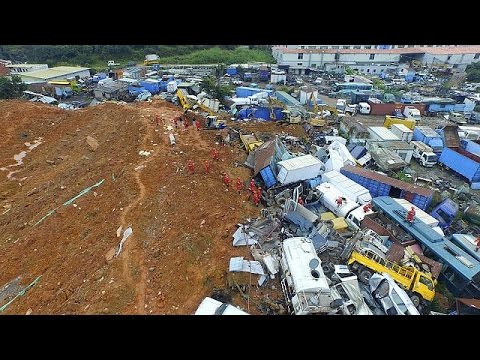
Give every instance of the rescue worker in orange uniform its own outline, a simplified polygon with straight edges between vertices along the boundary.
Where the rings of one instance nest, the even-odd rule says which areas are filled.
[[[210,166],[211,166],[209,161],[207,160],[206,159],[204,164],[205,168],[205,172],[208,174],[210,170]]]

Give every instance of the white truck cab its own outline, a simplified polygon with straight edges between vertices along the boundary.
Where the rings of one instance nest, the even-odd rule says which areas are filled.
[[[419,161],[420,164],[425,167],[433,167],[438,161],[438,156],[434,153],[432,148],[420,141],[410,141],[414,148],[412,156]]]

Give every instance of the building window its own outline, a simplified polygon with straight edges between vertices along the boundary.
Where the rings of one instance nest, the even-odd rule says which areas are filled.
[[[373,69],[373,73],[376,73],[376,69]]]
[[[304,46],[299,47],[302,49],[303,49],[306,47]]]
[[[303,59],[303,55],[305,54],[301,53],[298,53],[298,59]]]
[[[367,45],[366,44],[365,49],[371,49],[371,45]]]
[[[303,66],[303,63],[297,63],[298,66]]]
[[[313,63],[311,65],[312,68],[316,68],[317,64]]]
[[[371,54],[370,53],[369,60],[374,60],[375,56],[375,54]]]
[[[427,47],[433,47],[433,45],[427,45]]]
[[[413,45],[407,45],[408,48],[413,48],[415,46]]]
[[[479,59],[480,57],[480,53],[476,53],[474,57],[474,59]]]
[[[361,49],[361,47],[359,46],[353,46],[354,49]]]
[[[367,71],[368,74],[370,71],[370,69],[365,70]]]
[[[316,46],[308,46],[308,49],[316,49]]]
[[[339,49],[339,46],[333,46],[330,48],[335,49]]]
[[[328,46],[320,46],[319,49],[328,49]]]
[[[343,46],[343,49],[350,49],[350,47],[348,46]]]
[[[402,45],[398,45],[398,48],[404,48],[406,46]]]

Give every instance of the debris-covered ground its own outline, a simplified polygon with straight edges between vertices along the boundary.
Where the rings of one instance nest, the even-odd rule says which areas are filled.
[[[2,304],[11,299],[40,276],[38,280],[4,310],[5,314],[128,314],[192,314],[204,297],[216,292],[252,314],[262,313],[260,304],[272,303],[280,298],[279,285],[273,281],[259,291],[251,291],[253,280],[243,280],[243,290],[250,293],[249,302],[242,298],[235,284],[227,284],[228,263],[231,256],[250,257],[248,247],[232,247],[232,236],[238,223],[260,215],[260,209],[255,207],[246,190],[236,192],[235,183],[238,176],[248,186],[252,171],[240,165],[245,161],[246,151],[237,143],[225,146],[218,144],[217,130],[176,129],[176,145],[170,145],[166,129],[181,112],[180,108],[160,100],[149,103],[122,104],[108,103],[72,112],[41,104],[22,101],[0,101],[0,121],[2,129],[0,148],[1,167],[0,194],[1,205],[0,220],[0,277]],[[288,132],[300,137],[304,129],[298,125],[283,126],[272,123],[239,125],[258,132]],[[228,189],[222,182],[222,172],[227,172],[233,181]],[[188,174],[187,163],[191,159],[195,165],[195,174]],[[219,160],[211,160],[212,148],[218,148]],[[211,168],[208,175],[205,170],[205,160],[210,160]],[[263,314],[272,311],[270,306],[263,306]],[[158,115],[161,119],[158,126],[154,118]],[[13,284],[5,290],[3,285]]]

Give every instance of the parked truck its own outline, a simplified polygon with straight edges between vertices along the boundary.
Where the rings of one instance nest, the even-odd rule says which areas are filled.
[[[416,108],[412,106],[405,106],[404,108],[403,115],[404,115],[406,119],[411,119],[415,121],[415,122],[419,122],[421,120],[421,116],[420,111]]]
[[[401,124],[392,124],[390,130],[393,134],[397,136],[400,140],[407,142],[411,141],[413,137],[413,131],[406,127],[405,125]]]
[[[359,273],[359,280],[365,283],[369,281],[374,272],[381,273],[386,273],[392,277],[398,284],[408,291],[413,303],[417,306],[421,303],[422,297],[426,302],[431,302],[435,295],[435,283],[430,274],[421,271],[413,267],[401,266],[386,259],[381,257],[380,255],[368,248],[355,248],[352,252],[347,262],[353,269]]]
[[[334,185],[337,189],[355,202],[361,205],[364,205],[371,202],[372,198],[369,191],[367,189],[348,178],[337,171],[333,170],[325,173],[321,175],[322,182],[327,183]]]
[[[439,221],[438,227],[439,226],[444,230],[448,229],[453,222],[457,213],[459,208],[457,204],[452,200],[447,198],[436,206],[434,208],[431,212],[430,215]],[[465,214],[468,209],[468,207],[465,211]]]
[[[159,56],[156,54],[149,54],[145,56],[144,65],[149,65],[158,64],[160,63]]]
[[[278,170],[277,179],[280,184],[285,185],[318,177],[324,171],[324,164],[317,158],[311,155],[302,155],[304,156],[295,157],[287,160],[279,161],[277,164]]]
[[[349,226],[354,229],[359,229],[361,223],[365,216],[373,213],[368,203],[362,206],[349,198],[333,185],[329,183],[323,183],[316,187],[316,188],[321,194],[320,200],[323,205],[338,217],[343,217]]]
[[[435,131],[429,127],[425,126],[417,126],[413,131],[413,136],[412,140],[416,141],[420,141],[427,145],[431,147],[434,153],[439,154],[443,151],[443,142],[441,136]]]
[[[414,149],[412,156],[417,159],[420,164],[425,167],[433,167],[438,161],[438,156],[434,153],[432,148],[420,141],[411,141],[411,145],[413,145]]]
[[[439,158],[439,162],[457,173],[463,176],[471,185],[471,189],[480,189],[480,157],[472,154],[460,148],[451,148],[445,147],[442,152]]]

